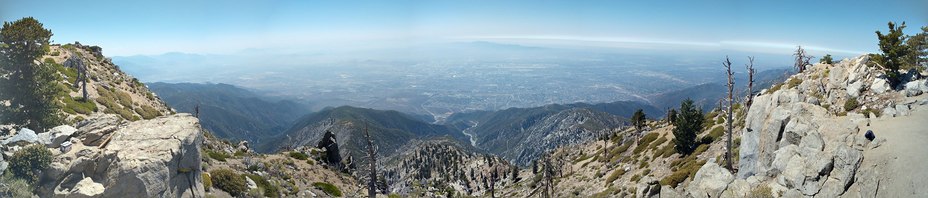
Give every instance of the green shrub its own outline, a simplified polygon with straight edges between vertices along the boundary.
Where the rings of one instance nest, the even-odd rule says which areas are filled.
[[[329,195],[337,197],[341,197],[342,193],[339,189],[339,188],[331,184],[323,182],[315,182],[317,183],[313,183],[313,186]]]
[[[289,156],[295,159],[302,160],[307,160],[309,156],[301,152],[299,152],[293,151],[289,153]]]
[[[783,85],[783,83],[780,83],[776,84],[769,89],[767,90],[766,94],[774,93],[775,92],[779,90]]]
[[[658,136],[660,134],[654,133],[650,133],[646,135],[640,140],[639,141],[638,146],[632,151],[635,155],[639,154],[647,148],[648,148],[649,144],[655,140]]]
[[[827,54],[820,59],[820,63],[829,64],[833,64],[833,60],[831,55],[829,54]]]
[[[626,172],[624,169],[620,168],[619,168],[615,170],[607,177],[606,184],[611,183],[617,179],[618,179],[618,177],[625,174]]]
[[[135,110],[138,114],[142,116],[142,118],[147,120],[150,119],[157,118],[155,117],[161,116],[161,112],[150,106],[146,105],[142,105],[141,108],[135,108]]]
[[[225,162],[226,160],[226,158],[230,158],[231,156],[228,154],[224,152],[220,152],[209,150],[206,151],[206,152],[209,157],[218,161]]]
[[[661,149],[654,153],[654,156],[651,158],[657,158],[657,156],[659,156],[665,158],[666,158],[677,152],[674,149],[674,144],[668,144],[664,146]]]
[[[854,98],[851,98],[846,101],[845,100],[844,106],[844,110],[847,111],[851,111],[857,108],[859,105],[858,101]]]
[[[725,133],[725,131],[724,127],[720,126],[716,126],[718,127],[714,127],[706,136],[703,137],[709,137],[711,141],[709,143],[719,140]]]
[[[213,186],[226,192],[235,197],[241,196],[248,191],[246,181],[241,175],[237,174],[231,170],[227,169],[218,169],[210,172],[212,178]]]
[[[661,137],[650,144],[650,148],[649,149],[653,150],[657,148],[668,140],[667,138],[662,136],[663,137]]]
[[[30,183],[38,182],[42,172],[50,166],[52,159],[51,152],[43,145],[38,144],[36,145],[32,145],[15,152],[9,160],[9,169],[14,175],[25,180]]]
[[[680,183],[686,180],[686,179],[695,175],[698,170],[706,161],[689,161],[684,164],[681,168],[679,168],[670,175],[662,179],[659,183],[662,185],[669,185],[674,188]]]
[[[98,110],[96,104],[90,101],[86,101],[81,98],[76,99],[69,96],[65,96],[63,100],[64,106],[63,110],[68,113],[75,114],[83,114],[88,115]]]
[[[870,114],[874,114],[874,116],[879,117],[881,116],[881,112],[877,110],[873,109],[867,109],[860,113],[864,114],[865,117],[870,118]]]
[[[130,95],[122,91],[117,91],[115,92],[119,103],[120,104],[125,108],[131,108],[133,103],[133,102]]]
[[[636,182],[637,184],[638,180],[639,182],[642,176],[639,174],[635,174],[637,175],[633,175],[631,179],[629,179],[631,180],[629,181]]]
[[[210,175],[207,173],[202,173],[201,175],[203,184],[205,188],[206,191],[209,191],[212,186],[212,181]]]
[[[790,88],[796,87],[802,83],[803,82],[802,79],[798,78],[792,78],[788,81],[787,85],[788,84],[787,88],[789,89]]]
[[[247,174],[244,176],[246,176],[255,182],[259,188],[265,190],[262,192],[265,197],[279,197],[279,191],[278,187],[274,185],[269,182],[263,177],[258,175],[251,174]]]

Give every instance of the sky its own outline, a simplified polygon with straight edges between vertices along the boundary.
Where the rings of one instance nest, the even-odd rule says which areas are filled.
[[[315,1],[43,1],[22,1],[0,0],[0,20],[11,21],[30,16],[35,17],[54,33],[52,40],[57,43],[79,42],[103,47],[106,56],[152,55],[174,52],[223,54],[252,49],[295,49],[328,50],[351,48],[371,48],[427,42],[468,41],[492,41],[544,45],[571,45],[626,48],[642,47],[705,50],[730,50],[788,54],[798,44],[814,52],[853,55],[878,51],[874,30],[885,30],[889,21],[907,21],[906,33],[914,34],[920,26],[928,26],[928,0],[893,1],[607,1]]]

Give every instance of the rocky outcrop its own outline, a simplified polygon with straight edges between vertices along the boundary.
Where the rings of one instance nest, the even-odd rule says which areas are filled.
[[[142,121],[133,122],[113,132],[109,142],[100,146],[78,144],[70,151],[56,156],[50,168],[44,172],[45,176],[39,189],[39,195],[43,197],[113,197],[188,197],[203,196],[204,191],[200,175],[200,146],[203,136],[197,119],[187,114],[179,114]],[[84,123],[83,129],[98,123]],[[85,132],[85,137],[90,134]]]
[[[861,174],[859,169],[864,158],[863,150],[879,147],[885,140],[877,139],[872,141],[864,138],[858,126],[868,125],[870,119],[878,116],[872,112],[882,112],[883,117],[907,116],[915,105],[920,105],[919,100],[904,98],[925,93],[925,80],[914,80],[907,83],[901,89],[892,89],[877,68],[867,66],[868,57],[846,59],[835,65],[817,64],[805,72],[793,76],[780,89],[755,97],[747,113],[741,136],[740,152],[737,177],[733,180],[724,177],[707,180],[699,176],[705,170],[720,169],[710,163],[705,165],[686,189],[690,196],[750,197],[751,189],[763,186],[770,187],[772,195],[790,197],[840,197],[857,181],[871,182],[857,186],[871,185],[873,180],[856,178],[870,173]],[[710,189],[707,183],[718,183]]]

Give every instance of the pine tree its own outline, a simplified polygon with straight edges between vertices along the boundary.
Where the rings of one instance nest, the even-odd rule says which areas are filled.
[[[42,132],[46,128],[59,124],[63,121],[58,112],[57,102],[55,97],[60,90],[58,86],[55,70],[47,64],[35,64],[34,61],[46,53],[52,32],[44,28],[42,23],[31,17],[27,17],[13,22],[5,22],[0,30],[0,72],[10,75],[6,78],[0,78],[0,101],[7,100],[12,104],[4,110],[4,117],[0,117],[0,122],[11,123],[28,124],[29,128]]]
[[[888,22],[889,32],[884,35],[879,30],[875,32],[879,40],[879,47],[882,53],[882,54],[876,56],[874,61],[882,66],[891,86],[894,87],[900,83],[898,70],[905,62],[905,56],[910,53],[910,48],[905,45],[905,40],[906,38],[902,31],[906,27],[905,22],[898,26],[892,22]]]
[[[681,106],[675,124],[674,122],[675,128],[673,129],[675,148],[677,152],[686,155],[692,153],[696,146],[696,135],[699,130],[701,130],[704,118],[700,109],[694,106],[694,101],[688,98],[681,102]]]
[[[637,129],[635,130],[640,130],[644,127],[647,117],[645,113],[644,114],[643,109],[639,109],[635,111],[630,120],[635,128]]]

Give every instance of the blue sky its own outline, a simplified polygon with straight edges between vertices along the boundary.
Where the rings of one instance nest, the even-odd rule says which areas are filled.
[[[385,46],[424,42],[483,40],[535,44],[568,44],[622,47],[656,46],[663,48],[706,50],[737,50],[787,54],[797,44],[818,52],[849,55],[877,51],[874,30],[885,30],[887,21],[907,21],[909,35],[928,23],[928,1],[626,1],[313,1],[22,1],[0,0],[0,19],[9,21],[28,16],[36,17],[55,33],[53,40],[59,43],[79,42],[102,46],[108,56],[120,56],[174,52],[205,53],[229,53],[249,49],[303,48],[317,50]]]

